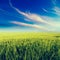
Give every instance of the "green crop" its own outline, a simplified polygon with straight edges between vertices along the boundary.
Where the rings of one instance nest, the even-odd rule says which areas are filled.
[[[0,33],[0,60],[60,60],[60,33]]]

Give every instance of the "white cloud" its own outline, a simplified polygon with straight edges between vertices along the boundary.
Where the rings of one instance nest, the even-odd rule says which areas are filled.
[[[60,8],[56,6],[53,8],[54,13],[58,16],[60,16]]]
[[[19,14],[23,15],[30,20],[34,22],[42,23],[47,24],[53,26],[53,24],[52,23],[45,20],[38,15],[37,14],[29,13],[25,13],[20,11],[19,9],[15,8],[15,9]]]
[[[30,20],[34,22],[42,23],[47,24],[53,26],[53,24],[52,23],[47,21],[42,18],[40,18],[42,17],[36,14],[30,13],[26,13],[21,11],[12,5],[10,0],[9,1],[10,6],[20,14],[24,16]],[[43,9],[46,11],[48,10]]]
[[[58,2],[57,4],[57,0],[52,0],[53,7],[52,10],[53,12],[51,13],[58,15],[56,16],[60,16],[60,7],[57,6]]]
[[[46,16],[42,16],[43,18],[49,21],[52,21],[50,22],[54,25],[52,27],[55,29],[60,27],[60,17],[58,18],[53,18]]]
[[[12,21],[9,23],[12,23],[18,25],[29,27],[35,28],[41,30],[43,30],[46,31],[44,30],[49,31],[49,29],[42,26],[41,26],[34,24],[29,24],[16,21]]]
[[[52,26],[49,30],[45,25],[44,27],[39,25],[33,24],[29,24],[16,21],[12,21],[9,23],[11,23],[24,26],[31,27],[38,29],[42,30],[40,29],[50,31],[54,31],[56,26],[58,26],[58,24],[53,21],[52,21],[47,17],[48,20],[43,19],[42,17],[36,14],[30,13],[26,13],[21,11],[15,7],[11,4],[11,0],[9,0],[9,3],[11,7],[19,13],[19,14],[24,16],[25,18],[26,16],[25,20],[27,21],[34,22],[41,23],[45,24],[49,26],[49,25]],[[57,13],[55,14],[59,13],[60,13],[59,11],[58,13],[59,9],[58,8],[58,12],[56,9],[57,9],[55,6],[54,11]],[[45,9],[42,9],[46,12],[49,12]],[[54,13],[53,11],[52,13]],[[53,30],[52,28],[53,26]],[[60,25],[59,24],[59,26],[60,26]]]

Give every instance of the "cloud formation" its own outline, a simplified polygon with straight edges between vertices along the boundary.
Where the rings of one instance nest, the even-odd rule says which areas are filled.
[[[20,15],[22,15],[27,18],[25,18],[26,21],[37,22],[37,23],[42,23],[53,27],[53,31],[55,29],[55,27],[57,27],[58,25],[60,25],[60,24],[55,23],[54,21],[52,21],[47,17],[48,20],[43,19],[41,16],[38,15],[33,13],[26,13],[19,10],[19,9],[13,6],[11,2],[11,0],[9,0],[9,3],[11,7],[13,8],[15,11],[17,11]],[[37,29],[47,30],[47,31],[49,30],[46,26],[43,27],[39,25],[36,25],[36,24],[27,24],[27,23],[18,22],[18,21],[12,21],[10,23],[17,24],[17,25],[27,26],[27,27],[32,27]],[[48,10],[43,8],[44,11],[48,13],[53,13],[57,15],[60,15],[60,11],[59,11],[60,9],[56,7],[55,6],[53,10],[54,12],[50,12]],[[53,1],[53,4],[55,4],[56,0]],[[50,29],[50,32],[52,29]],[[48,20],[50,20],[48,21]],[[45,17],[45,16],[44,17]]]
[[[16,24],[22,26],[30,27],[35,28],[41,30],[45,30],[43,31],[47,30],[46,31],[50,30],[46,28],[35,24],[29,24],[16,21],[11,21],[10,23]]]
[[[53,8],[54,13],[58,16],[60,16],[60,8],[56,6]]]
[[[53,24],[52,23],[45,20],[38,15],[36,14],[30,13],[26,13],[21,11],[15,7],[11,4],[11,0],[9,0],[9,2],[10,6],[20,14],[24,16],[30,20],[34,22],[36,22],[40,23],[38,22],[46,24],[53,26]],[[43,9],[46,11],[48,10]]]
[[[52,23],[45,20],[38,15],[37,14],[29,13],[22,12],[18,9],[16,8],[14,9],[20,14],[24,16],[30,20],[34,22],[47,24],[53,26],[53,24]]]
[[[52,9],[50,9],[50,13],[47,9],[43,9],[44,11],[51,14],[54,14],[58,17],[54,17],[44,16],[42,17],[48,20],[53,22],[50,23],[53,24],[53,28],[57,30],[58,30],[59,27],[60,29],[60,21],[57,20],[60,20],[60,7],[57,6],[57,0],[51,0],[53,5]]]

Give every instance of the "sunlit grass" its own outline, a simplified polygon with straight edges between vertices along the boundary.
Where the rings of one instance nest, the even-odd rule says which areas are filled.
[[[22,32],[10,33],[12,32],[8,33],[7,32],[5,33],[0,33],[0,60],[60,60],[60,33],[52,33],[48,32],[50,33],[43,32],[45,33],[41,32],[32,32],[28,33],[30,32],[27,32],[23,33],[25,32],[21,33]]]

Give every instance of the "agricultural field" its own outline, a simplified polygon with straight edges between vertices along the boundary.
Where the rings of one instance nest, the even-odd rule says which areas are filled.
[[[46,32],[1,32],[0,35],[0,60],[60,60],[60,33]]]

